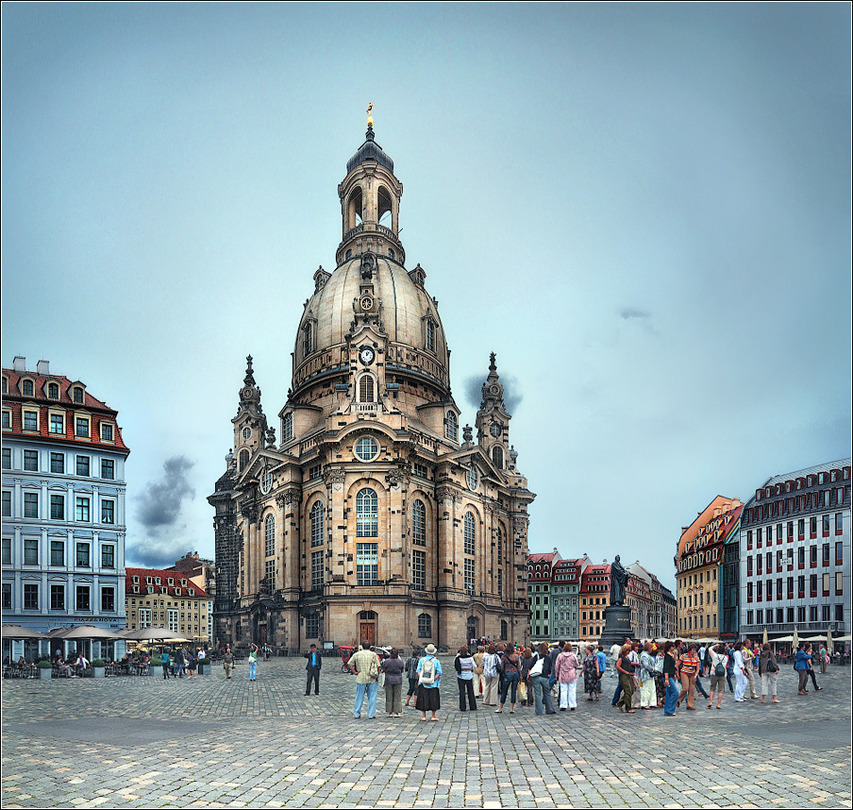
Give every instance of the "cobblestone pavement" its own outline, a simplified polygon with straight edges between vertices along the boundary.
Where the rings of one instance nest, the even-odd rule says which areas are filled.
[[[489,709],[460,714],[452,659],[445,660],[440,722],[419,722],[420,713],[406,708],[401,718],[387,718],[381,688],[376,720],[353,719],[354,677],[340,673],[334,659],[326,659],[319,696],[304,697],[304,662],[294,658],[259,663],[258,680],[250,684],[245,664],[227,682],[221,668],[195,680],[164,680],[160,677],[3,682],[2,807],[414,807],[851,807],[851,668],[839,667],[818,678],[824,689],[798,698],[793,670],[780,672],[780,705],[763,705],[756,699],[737,705],[727,693],[723,711],[707,710],[701,699],[693,713],[681,708],[673,719],[651,710],[624,716],[610,706],[607,693],[616,683],[605,676],[605,695],[599,704],[580,700],[577,711],[538,718],[526,707],[499,715]]]

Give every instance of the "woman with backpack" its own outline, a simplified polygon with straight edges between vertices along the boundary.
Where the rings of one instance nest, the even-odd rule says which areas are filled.
[[[419,660],[417,669],[418,675],[418,692],[415,707],[422,712],[421,720],[426,721],[426,712],[431,711],[431,720],[437,721],[436,713],[440,708],[440,692],[439,688],[442,671],[441,665],[436,656],[437,651],[434,645],[430,644],[425,648],[425,655]]]
[[[721,703],[726,687],[726,674],[728,666],[728,658],[724,644],[719,644],[710,649],[706,659],[709,663],[710,677],[709,700],[706,708],[712,708],[714,700],[714,694],[717,693],[717,709],[721,709]]]
[[[514,713],[514,708],[517,696],[517,690],[520,678],[521,660],[519,656],[515,651],[514,645],[510,643],[506,646],[505,651],[500,661],[500,665],[503,677],[501,692],[500,706],[495,713],[502,713],[508,692],[510,695],[510,713]]]

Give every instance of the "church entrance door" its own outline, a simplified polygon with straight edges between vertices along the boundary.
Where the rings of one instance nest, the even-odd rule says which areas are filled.
[[[376,644],[375,622],[360,622],[360,638],[362,645],[367,646]]]

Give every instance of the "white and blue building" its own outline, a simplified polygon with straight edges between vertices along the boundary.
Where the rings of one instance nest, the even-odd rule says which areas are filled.
[[[15,624],[44,633],[60,627],[89,624],[113,631],[126,627],[125,590],[126,485],[125,463],[130,451],[123,441],[117,412],[88,392],[84,383],[51,373],[48,361],[39,361],[35,371],[28,371],[24,357],[15,357],[12,368],[2,370],[2,606],[3,624]],[[38,642],[27,646],[27,653],[45,653],[63,645],[59,642]],[[23,642],[4,642],[4,653],[15,658],[24,652]],[[95,657],[106,655],[105,645],[95,643],[85,650]]]

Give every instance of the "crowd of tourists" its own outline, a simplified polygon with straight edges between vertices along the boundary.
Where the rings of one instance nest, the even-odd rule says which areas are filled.
[[[600,702],[605,683],[615,687],[610,704],[629,714],[641,710],[663,709],[664,716],[673,716],[683,703],[689,712],[697,709],[697,693],[707,700],[707,708],[721,710],[727,690],[737,703],[752,699],[778,704],[777,677],[781,666],[769,642],[754,647],[750,640],[702,645],[683,641],[627,641],[606,651],[599,645],[564,642],[527,647],[505,644],[459,648],[452,664],[458,687],[460,713],[490,706],[498,713],[514,713],[517,706],[533,706],[536,716],[577,710],[579,690],[588,702]],[[354,716],[359,719],[365,696],[368,701],[368,718],[375,717],[377,690],[384,683],[387,715],[400,717],[403,706],[412,706],[421,712],[421,720],[436,720],[440,704],[440,686],[443,670],[433,644],[404,660],[395,648],[382,662],[371,647],[359,648],[349,662],[358,679]],[[807,694],[809,678],[815,690],[819,690],[815,670],[825,671],[830,659],[823,645],[818,650],[805,641],[797,651],[793,667],[798,673],[798,695]],[[409,683],[403,704],[404,679]],[[701,680],[707,678],[707,691]]]

